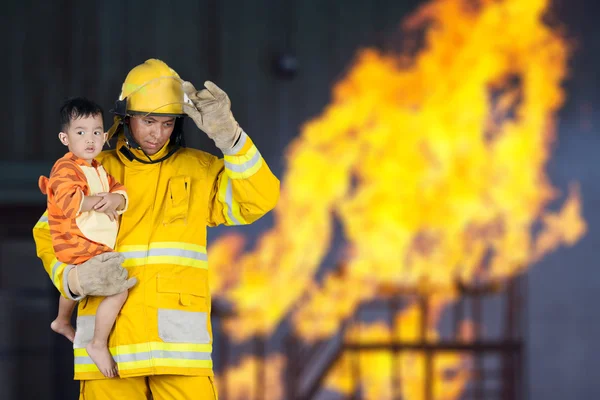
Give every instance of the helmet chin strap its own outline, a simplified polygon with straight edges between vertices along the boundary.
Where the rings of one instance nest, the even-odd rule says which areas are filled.
[[[182,140],[176,140],[173,146],[169,149],[168,153],[159,159],[153,160],[134,139],[130,131],[128,124],[122,119],[120,123],[122,126],[124,131],[125,139],[125,146],[122,146],[119,150],[125,157],[131,161],[135,160],[141,163],[146,164],[152,164],[159,163],[165,160],[170,157],[182,147]],[[138,158],[130,149],[132,148],[141,151],[148,159],[148,161],[143,159]],[[178,133],[179,136],[183,136],[179,132]]]
[[[175,127],[170,140],[171,148],[168,153],[159,159],[153,160],[141,147],[135,140],[126,121],[127,115],[127,98],[121,100],[117,100],[115,104],[115,108],[110,111],[119,116],[119,123],[123,130],[125,138],[125,146],[122,146],[119,150],[127,159],[131,161],[135,160],[144,164],[155,164],[163,161],[170,157],[182,147],[186,147],[183,132],[183,120],[180,118],[176,118]],[[141,159],[134,154],[131,149],[141,150],[148,160]]]

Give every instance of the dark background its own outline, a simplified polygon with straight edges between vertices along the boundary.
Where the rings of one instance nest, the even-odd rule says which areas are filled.
[[[122,82],[130,68],[149,58],[161,58],[186,79],[201,87],[203,80],[212,79],[229,94],[236,119],[251,136],[269,165],[280,178],[285,169],[284,149],[298,133],[302,123],[318,115],[330,99],[331,85],[342,77],[360,46],[391,48],[401,40],[397,24],[422,2],[382,0],[362,1],[322,0],[259,1],[211,0],[169,2],[149,0],[87,2],[66,0],[53,2],[11,1],[2,9],[1,115],[3,129],[0,163],[0,399],[50,399],[64,388],[73,391],[71,353],[67,342],[50,332],[49,324],[56,312],[56,293],[36,256],[30,231],[46,205],[37,188],[37,180],[64,151],[56,136],[58,132],[57,110],[63,98],[80,94],[96,100],[106,109],[105,126],[111,123],[109,111],[119,94]],[[570,181],[580,182],[588,233],[572,248],[560,249],[530,268],[528,367],[531,400],[600,399],[600,327],[598,308],[600,273],[597,257],[600,217],[600,172],[598,168],[600,84],[596,75],[600,68],[599,4],[591,0],[553,1],[552,14],[564,24],[573,44],[569,78],[565,83],[567,99],[559,114],[558,135],[547,170],[554,186],[565,192]],[[270,60],[278,53],[294,54],[298,61],[298,74],[291,80],[274,73]],[[188,144],[218,154],[210,141],[188,124]],[[253,235],[265,229],[272,221],[268,217],[242,231]],[[213,240],[221,230],[208,231]]]

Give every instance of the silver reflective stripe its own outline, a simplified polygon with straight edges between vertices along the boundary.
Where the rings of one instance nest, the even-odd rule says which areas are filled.
[[[199,260],[207,261],[207,255],[206,253],[189,250],[180,249],[172,248],[153,248],[147,251],[138,251],[120,252],[126,258],[132,259],[137,258],[144,258],[152,256],[175,256]]]
[[[230,219],[234,224],[238,225],[242,225],[235,217],[233,214],[232,209],[233,202],[232,193],[232,184],[230,179],[227,180],[226,195],[226,203],[228,207],[228,215]]]
[[[211,360],[211,354],[206,352],[177,351],[155,350],[151,352],[152,354],[152,358],[165,358],[176,359],[199,360]]]
[[[54,281],[58,267],[62,264],[60,261],[58,261],[53,265],[52,270],[52,280]]]
[[[194,259],[207,261],[207,254],[190,250],[177,249],[169,248],[153,248],[148,251],[148,256],[176,256]]]
[[[242,164],[234,164],[227,161],[225,161],[225,167],[230,170],[236,172],[241,173],[251,168],[257,164],[260,160],[261,159],[261,155],[259,151],[257,150],[254,156],[248,161]]]
[[[47,222],[48,222],[48,217],[46,215],[42,215],[42,216],[38,221],[38,223]]]
[[[125,362],[144,361],[152,359],[167,359],[200,360],[211,360],[211,356],[210,353],[202,352],[178,351],[155,350],[148,352],[125,354],[120,354],[113,357],[115,361],[121,363]],[[93,364],[93,360],[87,356],[75,356],[75,364]]]
[[[129,252],[121,252],[122,255],[126,258],[145,258],[147,255],[147,251],[131,251]]]

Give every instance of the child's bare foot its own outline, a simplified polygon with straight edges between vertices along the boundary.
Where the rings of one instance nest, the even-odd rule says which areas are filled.
[[[117,366],[105,343],[97,343],[92,340],[86,347],[87,352],[88,354],[105,377],[110,378],[116,377],[118,374],[117,370]]]
[[[72,342],[74,341],[75,331],[73,327],[71,326],[70,322],[66,320],[62,320],[57,318],[51,324],[51,329],[55,332],[60,334],[64,336]]]

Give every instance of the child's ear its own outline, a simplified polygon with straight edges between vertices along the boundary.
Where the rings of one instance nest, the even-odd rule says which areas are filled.
[[[58,135],[59,139],[63,145],[68,146],[68,137],[66,133],[62,132],[61,131]]]

